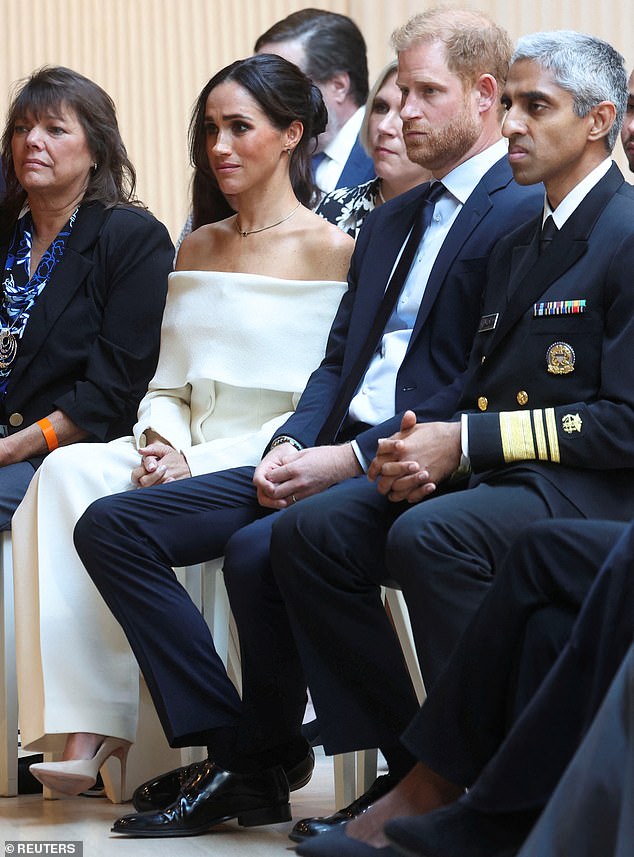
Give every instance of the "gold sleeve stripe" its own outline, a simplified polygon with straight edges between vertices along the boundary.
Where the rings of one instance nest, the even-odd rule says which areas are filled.
[[[550,460],[555,463],[560,463],[560,454],[555,416],[555,412],[553,408],[548,408],[545,412],[547,437],[550,449]]]
[[[560,463],[560,457],[554,410],[551,408],[544,410],[504,412],[499,413],[499,420],[502,449],[505,462],[533,460],[550,461],[556,463]]]
[[[540,408],[533,411],[533,424],[537,449],[537,458],[542,461],[549,461],[548,448],[546,441],[545,430],[543,419],[543,412]]]
[[[503,453],[505,462],[535,459],[535,446],[531,426],[531,415],[529,411],[522,412],[500,412],[500,427]]]

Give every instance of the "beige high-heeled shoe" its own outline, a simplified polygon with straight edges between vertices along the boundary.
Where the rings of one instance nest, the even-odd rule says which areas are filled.
[[[92,759],[37,763],[30,766],[30,771],[36,779],[49,788],[67,795],[77,795],[90,788],[95,784],[98,772],[107,760],[113,756],[118,758],[120,762],[120,786],[118,791],[119,795],[125,793],[125,780],[127,756],[131,743],[117,738],[106,737],[98,748]]]

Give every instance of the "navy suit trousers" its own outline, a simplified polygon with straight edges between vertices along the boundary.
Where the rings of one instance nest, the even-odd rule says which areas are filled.
[[[167,737],[172,747],[212,743],[210,732],[238,724],[241,708],[239,697],[216,653],[208,626],[171,569],[222,556],[227,540],[236,530],[267,513],[258,504],[252,481],[253,467],[244,467],[102,498],[90,506],[75,527],[75,545],[92,579],[125,632],[147,682]]]
[[[630,572],[634,549],[634,526],[614,522],[558,521],[531,525],[517,541],[489,594],[466,631],[434,690],[405,734],[404,743],[416,757],[457,784],[471,787],[462,800],[485,812],[516,812],[543,808],[599,706],[631,642],[634,629],[634,578]],[[553,616],[553,607],[561,610],[562,624],[571,616],[568,639],[549,672],[539,680],[536,670],[528,670],[536,685],[520,689],[526,705],[510,727],[507,703],[515,685],[514,663],[531,660],[545,617]]]
[[[324,745],[329,754],[370,747],[393,747],[419,708],[399,645],[380,598],[380,585],[389,580],[399,583],[406,598],[419,659],[429,692],[467,624],[487,592],[510,543],[526,522],[548,518],[554,514],[578,516],[577,510],[555,491],[547,499],[531,484],[520,484],[513,475],[494,487],[485,484],[439,496],[415,505],[390,503],[365,477],[349,480],[294,505],[274,521],[270,559],[314,701]]]

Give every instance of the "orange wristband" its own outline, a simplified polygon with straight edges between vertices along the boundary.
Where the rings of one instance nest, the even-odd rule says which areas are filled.
[[[59,444],[58,438],[54,429],[51,423],[46,417],[36,422],[43,434],[49,451],[51,452],[57,448],[58,448]]]

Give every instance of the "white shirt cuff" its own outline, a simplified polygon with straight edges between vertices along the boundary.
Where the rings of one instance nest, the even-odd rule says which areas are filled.
[[[356,440],[351,440],[351,446],[356,457],[363,471],[367,472],[370,463],[363,454]]]
[[[468,424],[468,414],[461,414],[461,458],[459,470],[461,471],[470,469],[469,447]]]

